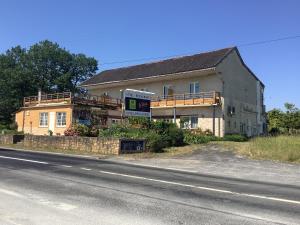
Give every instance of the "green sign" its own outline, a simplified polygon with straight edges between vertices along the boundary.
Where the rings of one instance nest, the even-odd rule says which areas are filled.
[[[129,102],[129,110],[136,110],[137,109],[136,104],[137,106],[136,101],[136,99],[130,99]]]

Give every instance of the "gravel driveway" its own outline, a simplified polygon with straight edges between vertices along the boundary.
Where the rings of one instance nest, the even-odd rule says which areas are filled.
[[[300,165],[261,160],[253,160],[237,155],[221,146],[213,144],[211,144],[200,150],[190,154],[166,158],[157,158],[137,159],[123,158],[121,157],[110,159],[111,160],[123,161],[124,163],[128,163],[158,167],[181,170],[185,170],[204,174],[238,178],[243,179],[247,179],[255,181],[263,181],[294,185],[300,186]]]

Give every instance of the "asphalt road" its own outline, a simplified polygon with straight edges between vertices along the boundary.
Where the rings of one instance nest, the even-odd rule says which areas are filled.
[[[137,166],[102,160],[41,153],[16,151],[0,149],[0,225],[20,224],[25,225],[70,225],[91,225],[102,224],[123,225],[198,224],[219,225],[284,224],[300,224],[300,186],[282,185],[278,179],[278,183],[258,182],[222,177],[211,176],[203,174]]]

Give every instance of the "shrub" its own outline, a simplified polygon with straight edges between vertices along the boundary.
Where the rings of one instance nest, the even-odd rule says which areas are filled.
[[[130,138],[139,138],[146,139],[146,146],[150,151],[155,152],[159,152],[163,151],[163,148],[168,147],[175,146],[179,146],[184,144],[184,135],[182,130],[178,128],[175,124],[169,123],[163,121],[151,122],[148,120],[130,119],[130,123],[127,125],[115,125],[109,128],[100,130],[99,135],[101,137],[107,137]]]
[[[66,130],[65,129],[64,135],[67,136],[88,136],[89,132],[89,128],[85,125],[81,124],[73,124],[73,125]]]
[[[88,136],[93,137],[97,137],[99,134],[99,129],[97,127],[93,126],[91,127],[90,127]]]
[[[240,142],[244,142],[248,140],[248,138],[246,136],[238,134],[231,134],[229,135],[225,135],[223,138],[224,141],[229,141]]]
[[[208,143],[210,141],[210,137],[208,136],[194,134],[189,131],[185,131],[184,134],[184,142],[187,144],[197,144]]]
[[[100,129],[99,132],[99,136],[102,137],[112,137],[125,138],[129,137],[128,132],[129,134],[129,130],[128,127],[117,124],[116,124],[106,129]]]
[[[128,121],[131,127],[140,128],[150,128],[151,124],[151,122],[149,118],[141,117],[130,117],[129,116]]]
[[[164,135],[169,138],[169,143],[168,141],[169,146],[180,146],[184,145],[184,135],[183,130],[179,129],[176,127],[170,127],[167,132],[168,133]]]

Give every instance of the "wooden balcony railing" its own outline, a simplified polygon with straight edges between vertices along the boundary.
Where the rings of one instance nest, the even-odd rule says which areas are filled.
[[[58,103],[62,102],[71,103],[72,96],[71,92],[63,92],[63,93],[45,94],[41,95],[40,99],[39,100],[39,96],[34,96],[24,97],[24,102],[23,104],[25,107],[39,104],[54,103]]]
[[[112,108],[120,107],[121,109],[121,101],[120,99],[112,98],[108,96],[81,95],[75,96],[70,92],[65,92],[63,93],[47,94],[41,95],[40,99],[39,100],[39,96],[33,96],[25,97],[24,100],[24,104],[23,102],[24,107],[34,106],[40,104],[61,103],[77,104],[94,106],[107,107],[114,107]]]
[[[195,93],[176,94],[169,96],[154,96],[151,101],[151,107],[155,108],[156,107],[168,107],[183,106],[204,105],[212,105],[216,104],[216,105],[220,104],[221,100],[220,97],[220,93],[215,91],[210,91],[212,92],[202,92],[194,94]]]

